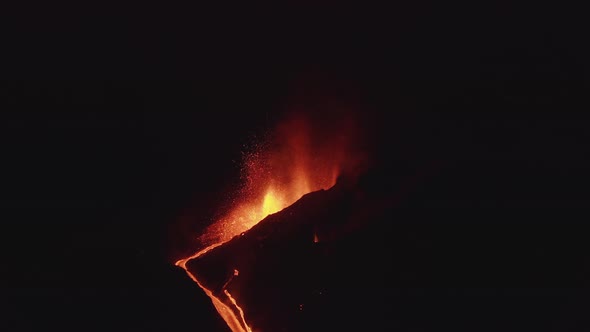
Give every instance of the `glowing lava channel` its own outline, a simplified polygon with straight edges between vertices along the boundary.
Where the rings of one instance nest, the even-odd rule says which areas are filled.
[[[189,257],[179,260],[174,264],[184,269],[189,277],[201,288],[212,301],[215,308],[233,332],[253,332],[247,324],[242,310],[235,300],[227,290],[224,290],[224,293],[228,298],[232,306],[225,303],[220,299],[214,295],[212,291],[203,286],[193,274],[186,267],[187,262],[193,259],[197,258],[211,250],[221,245],[226,242],[222,242],[207,247]]]

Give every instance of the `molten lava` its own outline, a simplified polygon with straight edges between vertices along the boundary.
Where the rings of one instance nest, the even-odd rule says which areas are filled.
[[[245,155],[243,171],[245,185],[238,193],[238,198],[233,200],[232,207],[226,215],[206,229],[199,239],[204,249],[177,261],[176,265],[184,269],[193,281],[197,283],[211,299],[216,309],[233,332],[252,332],[251,328],[248,324],[242,309],[226,288],[221,291],[214,291],[203,286],[195,276],[186,266],[187,262],[204,254],[248,230],[269,215],[277,212],[292,204],[307,193],[332,187],[335,183],[345,158],[350,162],[351,158],[347,142],[342,141],[342,128],[337,129],[339,134],[330,136],[329,130],[324,130],[319,137],[309,126],[307,122],[296,118],[280,126],[271,138],[273,144],[262,146]],[[233,277],[238,277],[238,271],[236,270]],[[317,235],[313,241],[318,242]],[[312,141],[317,143],[311,146]]]
[[[283,204],[281,200],[273,190],[271,187],[267,192],[264,197],[262,208],[262,215],[265,216],[279,211],[283,208]]]

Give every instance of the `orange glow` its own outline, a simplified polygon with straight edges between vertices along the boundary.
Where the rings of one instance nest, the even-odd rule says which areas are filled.
[[[269,189],[266,194],[263,201],[262,211],[262,215],[265,216],[280,211],[283,207],[281,200],[277,195],[272,189]]]
[[[216,309],[233,332],[251,332],[251,327],[247,325],[244,312],[235,299],[227,289],[215,294],[201,284],[186,266],[187,262],[204,254],[248,230],[269,215],[280,211],[290,205],[309,192],[331,188],[335,183],[344,161],[352,158],[346,142],[342,140],[342,128],[337,128],[339,135],[330,135],[330,128],[323,128],[320,136],[301,118],[294,118],[278,127],[271,138],[272,143],[257,148],[245,155],[242,172],[246,183],[238,192],[238,198],[233,200],[228,213],[210,226],[206,230],[199,238],[204,248],[190,256],[176,262],[176,265],[184,269],[192,280],[196,282],[211,299]],[[318,242],[317,235],[314,234],[314,242]],[[236,269],[234,277],[239,277]],[[311,142],[316,142],[312,147]]]

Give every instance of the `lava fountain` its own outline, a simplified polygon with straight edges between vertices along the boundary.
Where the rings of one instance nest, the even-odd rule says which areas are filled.
[[[342,121],[328,125],[324,123],[315,123],[301,116],[292,116],[274,130],[264,142],[259,144],[251,151],[244,154],[242,172],[244,185],[238,192],[237,199],[234,199],[228,213],[208,227],[199,238],[202,247],[191,255],[177,261],[176,265],[184,269],[188,275],[209,297],[218,312],[233,332],[252,332],[242,309],[227,290],[215,292],[205,287],[187,267],[187,262],[204,254],[248,230],[269,215],[278,212],[292,204],[304,195],[313,191],[328,189],[334,185],[339,174],[357,161],[352,155],[351,143],[355,142],[355,120],[345,116],[339,117]],[[236,269],[234,276],[240,274]]]

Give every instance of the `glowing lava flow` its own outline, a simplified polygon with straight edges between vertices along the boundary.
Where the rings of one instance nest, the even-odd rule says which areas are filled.
[[[242,310],[227,290],[224,290],[224,293],[228,298],[233,306],[233,308],[214,295],[210,290],[203,286],[193,274],[187,269],[186,264],[189,261],[198,257],[223,244],[224,242],[209,246],[189,257],[177,261],[175,265],[184,269],[189,277],[205,292],[208,297],[210,297],[215,308],[228,325],[233,332],[253,332],[247,324]]]

